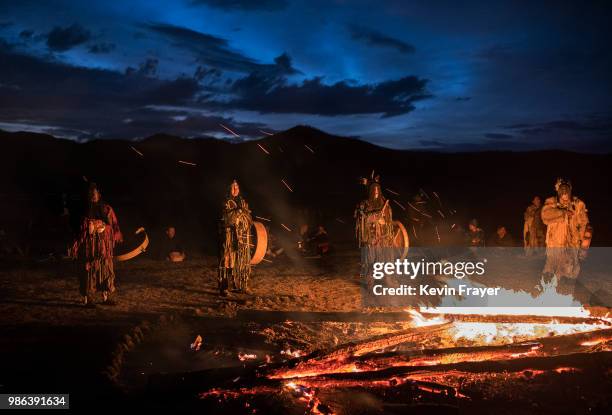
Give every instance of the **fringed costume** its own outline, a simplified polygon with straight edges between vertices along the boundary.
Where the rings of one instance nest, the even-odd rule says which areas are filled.
[[[392,210],[387,199],[383,196],[377,176],[373,181],[364,183],[368,185],[368,198],[362,201],[358,206],[355,213],[356,222],[355,233],[360,248],[368,248],[361,252],[367,254],[362,258],[362,267],[366,270],[372,262],[385,261],[392,257],[393,237]]]
[[[221,220],[219,265],[218,274],[218,283],[221,294],[225,295],[228,288],[246,292],[251,271],[251,239],[250,230],[252,223],[251,212],[245,199],[239,195],[238,183],[234,180],[224,203]]]
[[[122,236],[115,213],[111,206],[103,202],[98,195],[96,201],[92,201],[91,194],[97,191],[93,185],[90,191],[89,206],[82,220],[80,235],[71,248],[72,256],[78,258],[80,265],[79,279],[80,285],[80,293],[85,299],[85,303],[89,302],[94,293],[103,292],[106,301],[108,294],[115,292],[115,275],[113,261],[113,252],[116,244],[122,241]]]
[[[541,214],[543,222],[547,225],[546,240],[546,263],[543,273],[559,277],[576,278],[580,270],[580,257],[581,251],[590,235],[589,220],[585,203],[571,194],[571,184],[567,181],[559,179],[556,184],[557,196],[546,199]]]

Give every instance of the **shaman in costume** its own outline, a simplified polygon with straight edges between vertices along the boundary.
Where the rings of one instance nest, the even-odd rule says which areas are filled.
[[[234,180],[230,186],[228,194],[223,205],[222,215],[220,223],[220,247],[218,277],[218,284],[221,295],[226,295],[228,288],[236,289],[242,292],[246,292],[251,269],[251,243],[250,228],[253,221],[247,202],[240,194],[240,190],[238,182]]]
[[[367,251],[368,255],[362,262],[362,266],[367,268],[371,263],[379,261],[385,261],[384,257],[385,248],[391,248],[393,245],[393,235],[392,212],[389,202],[382,194],[381,187],[379,183],[379,177],[377,177],[372,181],[364,180],[364,184],[368,185],[368,197],[359,204],[355,212],[356,224],[356,238],[360,247],[368,248]]]
[[[541,216],[542,208],[541,197],[535,196],[530,206],[528,206],[524,214],[524,227],[523,231],[524,243],[524,248],[528,254],[532,253],[535,248],[544,247],[545,243],[546,226],[545,226]]]
[[[572,187],[569,181],[559,178],[555,186],[557,196],[547,198],[542,209],[541,216],[544,223],[548,226],[546,234],[546,263],[543,273],[550,276],[554,275],[558,277],[576,278],[580,270],[580,260],[581,248],[587,246],[590,235],[589,221],[585,204],[582,200],[572,195]]]
[[[96,292],[102,292],[105,303],[110,304],[109,295],[115,291],[115,275],[113,261],[113,252],[116,244],[123,241],[116,216],[112,207],[103,201],[95,183],[91,183],[88,194],[88,204],[85,214],[82,219],[80,235],[71,248],[71,256],[78,259],[80,263],[80,293],[83,297],[84,305],[92,304],[93,296]]]

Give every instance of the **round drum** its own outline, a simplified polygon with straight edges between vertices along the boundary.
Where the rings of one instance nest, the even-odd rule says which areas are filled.
[[[392,221],[393,229],[393,247],[398,249],[401,253],[400,259],[403,259],[407,256],[410,243],[409,238],[407,231],[404,226],[400,221]]]
[[[268,239],[267,231],[262,222],[254,221],[251,228],[251,240],[254,248],[251,253],[251,259],[250,264],[255,265],[259,264],[264,258],[267,251]]]

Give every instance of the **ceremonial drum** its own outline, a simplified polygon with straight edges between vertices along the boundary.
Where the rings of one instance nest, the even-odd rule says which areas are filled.
[[[135,235],[142,233],[144,233],[144,238],[141,244],[134,249],[126,253],[114,257],[118,261],[126,261],[131,259],[139,255],[144,252],[148,246],[149,241],[145,228],[141,227],[136,230]]]
[[[267,231],[262,222],[254,221],[250,230],[250,239],[252,243],[251,248],[251,259],[250,264],[253,265],[259,264],[263,259],[267,251],[268,239]]]
[[[403,224],[399,221],[396,220],[392,222],[393,233],[393,237],[392,242],[394,248],[398,249],[399,253],[401,254],[400,259],[403,259],[407,256],[410,243],[408,234]]]

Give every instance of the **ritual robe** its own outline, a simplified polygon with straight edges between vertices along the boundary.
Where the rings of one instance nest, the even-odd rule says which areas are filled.
[[[580,252],[581,246],[589,220],[585,203],[575,196],[567,205],[562,205],[556,197],[551,197],[545,200],[541,215],[543,222],[547,225],[546,240],[546,264],[543,272],[561,277],[576,278],[580,270]]]
[[[82,296],[89,296],[98,291],[111,293],[115,291],[115,276],[113,260],[115,245],[123,240],[116,215],[111,206],[102,202],[91,205],[81,222],[81,228],[79,236],[71,248],[72,255],[78,259],[79,265],[79,274],[80,292]]]

